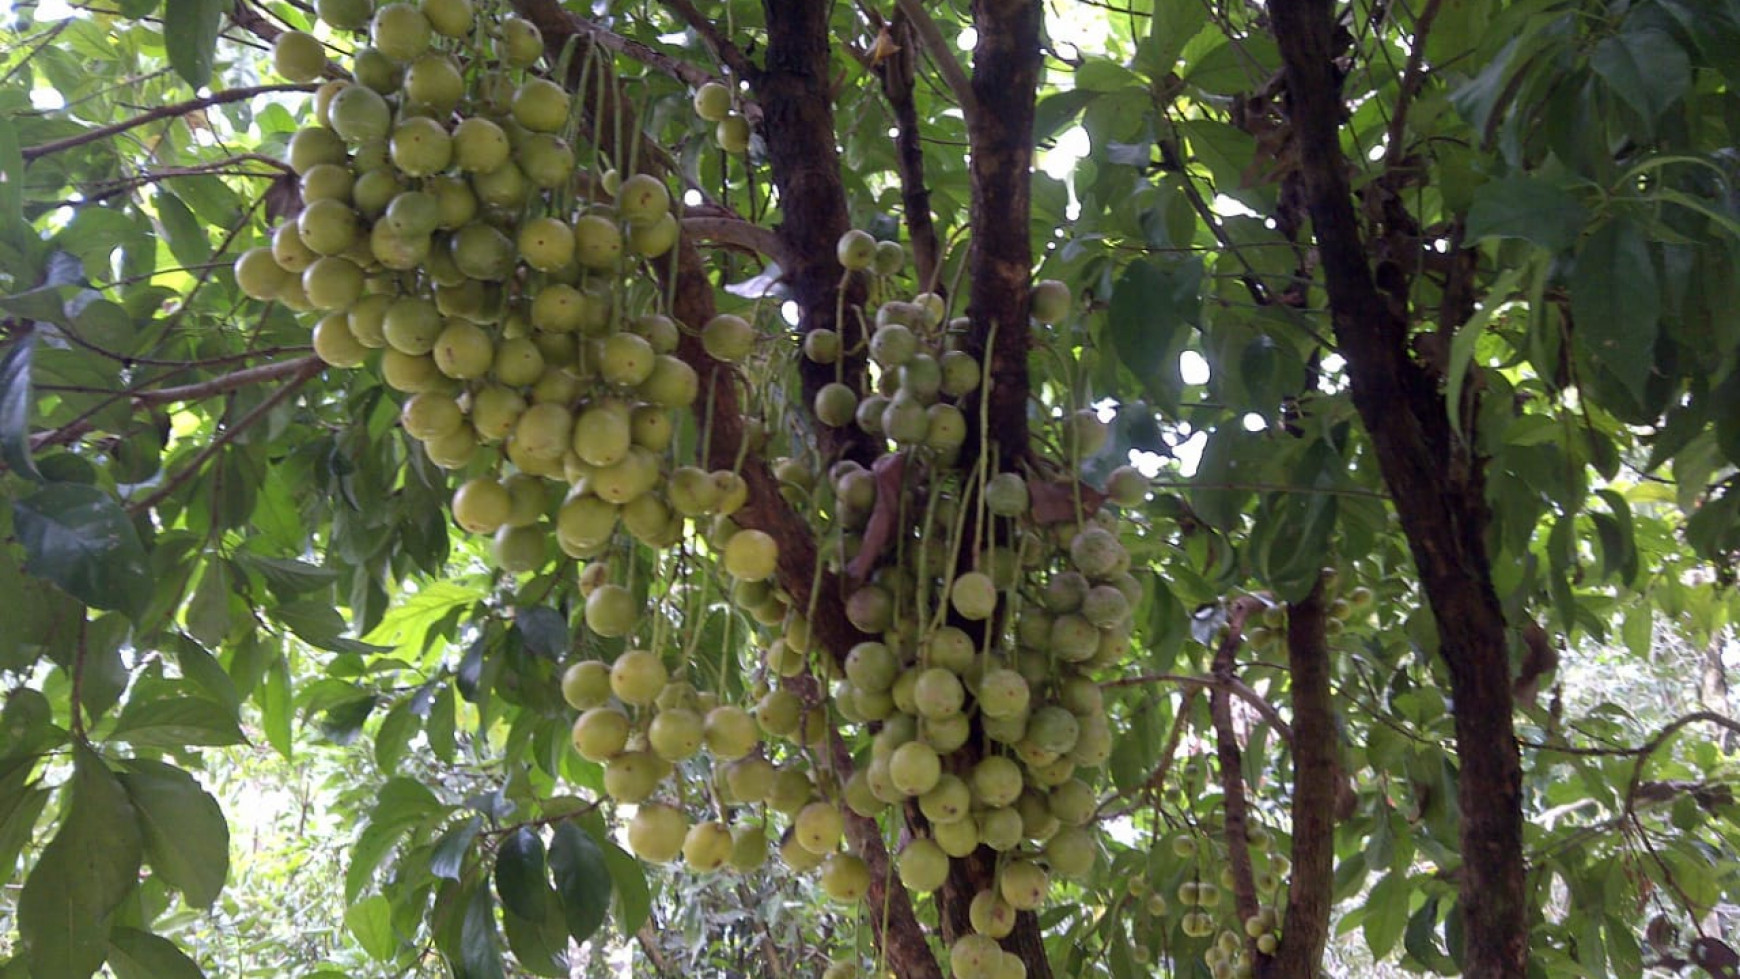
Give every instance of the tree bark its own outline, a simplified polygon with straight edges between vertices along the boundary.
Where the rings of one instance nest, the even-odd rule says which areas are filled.
[[[1287,643],[1293,722],[1292,878],[1288,890],[1286,927],[1276,954],[1263,964],[1260,974],[1267,979],[1318,979],[1326,946],[1333,902],[1335,802],[1339,774],[1336,758],[1336,730],[1331,697],[1329,652],[1326,640],[1325,603],[1320,585],[1302,602],[1288,606]]]
[[[1481,465],[1469,443],[1453,432],[1435,382],[1408,354],[1408,318],[1378,291],[1361,235],[1339,137],[1343,106],[1333,47],[1333,5],[1327,0],[1276,0],[1269,7],[1285,67],[1288,105],[1340,354],[1346,359],[1352,398],[1364,422],[1437,623],[1440,653],[1449,670],[1458,748],[1462,851],[1461,908],[1465,921],[1463,967],[1470,977],[1523,977],[1528,959],[1528,918],[1524,895],[1520,759],[1514,734],[1508,652],[1503,611],[1492,584],[1483,533],[1488,522]]]

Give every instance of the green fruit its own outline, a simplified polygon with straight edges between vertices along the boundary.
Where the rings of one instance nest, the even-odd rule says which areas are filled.
[[[624,180],[616,192],[616,203],[619,215],[632,226],[649,226],[669,214],[671,201],[669,190],[663,182],[648,174],[636,174]]]
[[[806,873],[819,867],[823,863],[824,857],[812,853],[798,844],[794,836],[789,836],[780,847],[781,858],[794,873]]]
[[[539,29],[530,22],[521,18],[510,16],[500,24],[498,55],[509,67],[520,69],[532,67],[544,53],[544,43]]]
[[[442,320],[434,304],[420,297],[404,296],[392,301],[382,317],[381,332],[389,346],[405,354],[420,356],[431,352],[442,331]]]
[[[311,82],[320,76],[326,67],[325,50],[320,41],[310,33],[292,30],[283,32],[274,40],[272,52],[274,70],[290,82],[302,83]]]
[[[402,64],[411,62],[428,50],[432,39],[431,24],[421,11],[407,3],[397,2],[384,5],[376,10],[370,33],[372,46],[392,60]]]
[[[944,774],[939,777],[936,785],[919,797],[920,809],[926,817],[934,823],[946,823],[966,818],[970,815],[971,791],[963,780],[953,774]]]
[[[837,243],[836,256],[840,264],[848,270],[868,270],[874,263],[877,252],[877,241],[871,234],[858,229],[851,229],[844,233]]]
[[[759,757],[745,757],[726,767],[726,776],[731,794],[745,804],[759,803],[765,800],[771,791],[776,778],[776,772],[769,762]]]
[[[459,69],[449,57],[436,53],[428,53],[417,58],[407,70],[402,85],[403,91],[410,104],[438,119],[450,116],[458,106],[465,93],[465,83]]]
[[[584,613],[586,624],[596,634],[609,638],[625,636],[632,630],[639,617],[641,610],[631,591],[621,585],[607,584],[598,588],[586,599]],[[633,703],[645,702],[634,700],[618,691],[618,696],[626,702]],[[660,676],[660,687],[664,681]]]
[[[717,758],[730,760],[742,758],[754,749],[759,740],[758,728],[754,717],[742,708],[730,705],[721,705],[710,710],[705,717],[704,736],[707,747]]]
[[[590,761],[605,762],[621,754],[626,746],[631,728],[629,717],[620,710],[606,707],[594,707],[581,714],[576,720],[572,728],[572,742],[580,755]]]
[[[616,268],[623,246],[621,232],[613,221],[596,214],[579,217],[574,224],[576,262],[586,268],[603,270]]]
[[[701,716],[691,710],[679,708],[658,711],[648,729],[648,744],[659,757],[673,762],[692,757],[699,749],[703,740],[704,724]]]
[[[398,91],[402,81],[403,69],[384,53],[373,47],[359,47],[354,52],[352,62],[352,74],[359,85],[369,88],[382,95],[389,95]]]
[[[681,811],[660,803],[640,804],[627,829],[627,841],[631,850],[640,858],[650,863],[660,864],[672,862],[683,850],[687,835],[687,822]]]
[[[913,690],[913,701],[920,714],[927,718],[944,718],[960,713],[965,700],[965,691],[958,677],[951,671],[936,667],[923,669],[916,679]]]
[[[900,852],[898,859],[898,871],[902,884],[910,890],[917,892],[929,892],[939,890],[947,878],[949,867],[949,857],[932,839],[918,838],[908,843]]]
[[[572,180],[575,169],[574,151],[558,137],[550,134],[539,133],[526,136],[514,149],[514,158],[529,181],[540,189],[553,189],[563,186]]]
[[[447,376],[458,379],[471,379],[481,377],[489,371],[494,354],[494,344],[489,334],[473,323],[455,319],[449,321],[437,338],[432,353],[439,369]]]
[[[730,314],[719,314],[708,321],[701,330],[702,343],[708,354],[718,360],[730,363],[740,362],[753,351],[756,335],[754,327],[743,318]]]
[[[1023,716],[1027,711],[1031,696],[1030,688],[1026,680],[1017,672],[1003,668],[995,668],[985,672],[981,678],[977,692],[980,708],[988,718],[1011,718]]]
[[[1034,712],[1029,721],[1026,740],[1047,753],[1060,754],[1070,751],[1078,739],[1080,730],[1079,723],[1073,714],[1062,708],[1054,705],[1047,705]]]
[[[514,163],[509,161],[488,172],[473,174],[470,179],[472,187],[479,201],[487,207],[503,212],[515,212],[523,207],[532,194],[533,188],[531,183]]]
[[[361,31],[366,30],[373,12],[373,4],[368,0],[316,0],[315,8],[318,18],[335,29],[347,31]]]
[[[433,392],[424,392],[412,396],[403,403],[400,418],[401,424],[409,434],[422,441],[436,439],[458,430],[464,423],[464,416],[457,402],[449,395]]]
[[[1024,824],[1018,811],[1009,807],[999,807],[985,810],[978,815],[979,835],[984,845],[998,852],[1005,852],[1019,845],[1024,835]]]
[[[606,383],[622,387],[635,387],[647,380],[652,373],[657,355],[648,340],[631,333],[615,333],[602,342],[599,363],[600,374]]]
[[[302,242],[307,248],[318,255],[335,256],[346,252],[356,239],[358,230],[358,217],[352,209],[340,201],[327,199],[313,202],[306,206],[298,217],[296,227]]]
[[[610,668],[610,687],[616,697],[627,704],[642,706],[652,703],[668,682],[668,674],[657,654],[647,650],[629,650],[618,657]],[[594,591],[594,596],[607,589],[619,586],[606,585]]]
[[[1020,770],[1016,763],[1005,756],[995,755],[983,759],[976,765],[969,780],[976,800],[983,806],[996,807],[1011,805],[1021,795],[1023,780]]]
[[[991,578],[982,572],[973,571],[964,573],[956,577],[950,591],[951,606],[964,618],[973,621],[987,620],[995,610],[997,602],[997,589]]]
[[[824,892],[835,901],[842,903],[854,903],[862,899],[868,891],[871,880],[868,868],[862,859],[847,853],[833,853],[823,861],[819,882]]]
[[[831,329],[820,328],[811,330],[804,335],[803,350],[806,357],[813,362],[821,364],[833,364],[838,360],[842,349],[842,341],[839,333]]]
[[[426,117],[413,117],[404,120],[393,129],[389,142],[389,154],[394,165],[402,172],[411,176],[428,176],[439,173],[451,164],[453,153],[452,139],[439,123]]]
[[[414,393],[435,388],[445,381],[431,357],[426,354],[416,356],[397,349],[389,348],[384,352],[381,362],[381,371],[383,379],[391,389],[409,393]]]
[[[1043,903],[1049,887],[1049,878],[1044,869],[1034,862],[1027,860],[1015,860],[1004,866],[998,877],[999,893],[1014,909],[1030,911],[1038,909]]]
[[[842,427],[853,422],[858,404],[857,394],[852,387],[840,382],[829,382],[819,389],[815,398],[813,408],[816,419],[823,424],[833,427]]]
[[[793,821],[793,832],[799,844],[813,853],[824,854],[833,852],[839,845],[844,829],[844,820],[842,814],[833,804],[825,802],[812,802],[802,808]]]
[[[471,33],[475,20],[474,11],[470,0],[422,0],[420,8],[434,31],[444,36],[463,39]]]
[[[941,764],[937,752],[928,745],[917,741],[909,741],[895,750],[889,759],[889,775],[895,787],[906,796],[919,796],[935,787],[941,775]]]
[[[733,850],[733,838],[730,829],[719,821],[707,821],[695,825],[688,830],[682,846],[682,854],[686,867],[693,872],[706,873],[719,869],[731,858]]]
[[[967,934],[956,939],[949,951],[949,966],[954,979],[992,979],[994,967],[1001,961],[1002,951],[994,940],[982,934]]]
[[[615,465],[628,456],[632,443],[632,434],[629,415],[625,406],[619,402],[608,401],[592,405],[582,412],[573,427],[572,448],[582,461],[593,467],[607,467]]]
[[[493,477],[481,476],[462,484],[454,494],[451,506],[455,521],[463,528],[473,533],[492,534],[507,521],[512,509],[512,501],[507,489]]]
[[[512,274],[517,253],[514,243],[498,229],[480,222],[473,222],[462,227],[453,235],[450,252],[455,264],[462,273],[472,278],[487,281],[502,281]]]
[[[994,939],[1005,937],[1012,931],[1016,918],[1016,910],[995,890],[987,889],[977,893],[969,904],[969,921],[974,931],[981,935]]]
[[[331,366],[345,368],[359,366],[368,356],[368,349],[357,342],[350,332],[344,315],[335,313],[322,318],[315,327],[312,334],[312,345],[317,356]]]
[[[1077,569],[1090,578],[1103,578],[1116,572],[1121,564],[1128,561],[1128,554],[1115,536],[1105,529],[1097,526],[1087,529],[1077,534],[1070,543],[1070,557]]]
[[[765,831],[761,826],[747,825],[732,828],[732,847],[728,862],[733,869],[742,872],[749,872],[761,867],[766,861],[768,845]]]
[[[546,272],[558,269],[572,261],[574,255],[575,241],[573,230],[563,221],[549,216],[528,220],[520,226],[517,242],[519,254],[532,268]],[[648,369],[650,373],[650,352]]]
[[[578,710],[586,710],[601,706],[607,702],[612,692],[610,682],[610,666],[600,661],[590,660],[573,664],[564,671],[562,682],[562,691],[564,699],[570,706]]]
[[[656,359],[652,373],[637,389],[637,393],[648,402],[667,408],[687,408],[694,403],[699,393],[699,378],[694,369],[682,360],[670,355],[661,354]]]
[[[1091,833],[1079,826],[1067,826],[1052,835],[1045,845],[1044,856],[1052,871],[1061,877],[1072,880],[1084,880],[1092,871],[1097,860],[1097,845]]]
[[[760,581],[771,577],[776,570],[779,552],[778,546],[772,536],[759,530],[742,530],[732,536],[726,544],[722,558],[725,569],[735,578],[746,581]]]
[[[1069,315],[1072,299],[1071,293],[1067,285],[1057,280],[1041,280],[1033,286],[1030,296],[1030,310],[1033,318],[1043,324],[1056,324]]]
[[[751,136],[751,128],[748,122],[743,116],[733,113],[718,122],[715,131],[715,140],[723,151],[733,154],[742,154],[748,152]]]
[[[732,96],[728,87],[716,82],[707,82],[698,88],[692,99],[692,105],[697,116],[704,121],[715,123],[721,122],[729,115],[732,107]]]
[[[566,125],[569,112],[569,97],[561,87],[546,79],[532,78],[523,83],[514,94],[511,111],[514,121],[532,132],[556,133]]]
[[[785,690],[772,690],[757,703],[754,713],[758,724],[763,731],[771,736],[786,737],[796,731],[802,718],[803,704],[797,696]]]
[[[666,213],[647,225],[631,225],[628,238],[628,247],[635,254],[650,258],[664,255],[677,245],[681,232],[680,225],[672,214]]]
[[[270,248],[257,247],[244,252],[237,260],[234,267],[234,275],[238,288],[251,298],[261,301],[270,301],[276,298],[280,290],[289,277],[289,273],[279,265]]]

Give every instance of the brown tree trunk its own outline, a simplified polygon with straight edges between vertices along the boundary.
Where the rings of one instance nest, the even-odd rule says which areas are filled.
[[[1487,524],[1482,471],[1467,442],[1453,432],[1436,381],[1411,359],[1408,349],[1408,319],[1376,287],[1352,198],[1339,131],[1344,108],[1333,51],[1333,4],[1326,0],[1275,0],[1269,7],[1285,67],[1289,110],[1340,353],[1346,358],[1353,400],[1364,422],[1437,623],[1440,653],[1449,670],[1460,767],[1461,902],[1465,939],[1462,964],[1469,977],[1523,977],[1528,959],[1528,918],[1524,895],[1520,761],[1512,720],[1512,697],[1504,615],[1493,586],[1482,534]]]

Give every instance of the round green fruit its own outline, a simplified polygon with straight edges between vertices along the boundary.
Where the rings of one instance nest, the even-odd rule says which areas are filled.
[[[370,34],[373,46],[393,61],[403,64],[410,62],[428,51],[432,38],[431,24],[421,11],[408,3],[396,2],[379,7],[372,21]]]
[[[288,81],[299,83],[312,82],[321,75],[327,65],[324,47],[315,36],[306,32],[293,30],[283,32],[274,40],[272,52],[274,70]]]
[[[723,556],[724,568],[735,578],[745,581],[760,581],[771,577],[776,570],[779,552],[778,545],[770,534],[757,530],[742,530],[732,536],[725,546]]]
[[[562,693],[565,701],[576,710],[586,710],[601,706],[607,702],[612,692],[610,682],[610,666],[600,661],[589,660],[573,664],[564,671],[562,682]]]
[[[672,862],[683,850],[687,834],[687,821],[680,810],[660,803],[640,804],[626,831],[629,848],[640,858],[651,863],[660,864]]]
[[[632,593],[624,586],[608,584],[598,588],[585,600],[584,615],[587,626],[596,634],[609,638],[625,636],[633,629],[641,610]],[[627,702],[637,703],[644,702],[630,699],[619,691],[617,695]],[[664,682],[661,676],[660,685]]]
[[[718,122],[715,131],[715,140],[723,151],[733,154],[742,154],[748,152],[751,136],[751,128],[747,120],[743,116],[733,113]]]
[[[902,884],[910,890],[917,892],[929,892],[939,890],[947,878],[949,867],[949,857],[932,839],[916,838],[907,844],[900,852],[898,859],[898,871]]]
[[[697,116],[704,121],[714,123],[722,122],[730,113],[732,106],[732,96],[730,91],[725,85],[715,82],[707,82],[698,88],[692,97],[692,105]]]
[[[473,533],[492,534],[505,523],[512,511],[512,501],[507,489],[493,477],[481,476],[465,482],[456,490],[451,505],[454,518],[461,527]]]
[[[693,756],[700,749],[704,732],[704,723],[701,717],[692,710],[678,708],[661,710],[655,715],[648,729],[648,744],[658,756],[668,761],[679,761]]]
[[[594,707],[581,714],[576,720],[572,728],[572,742],[580,755],[590,761],[602,763],[620,755],[626,746],[631,727],[629,718],[622,711],[606,707]]]
[[[695,825],[688,830],[682,848],[683,861],[689,870],[700,873],[716,871],[732,857],[734,841],[730,829],[719,821],[705,821]]]
[[[853,855],[844,853],[832,853],[823,862],[819,881],[824,892],[834,901],[849,904],[861,900],[868,891],[870,883],[869,869],[863,860]]]

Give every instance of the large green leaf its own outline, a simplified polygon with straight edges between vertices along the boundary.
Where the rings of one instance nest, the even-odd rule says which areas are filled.
[[[1584,359],[1618,379],[1639,403],[1644,401],[1646,384],[1655,365],[1654,349],[1659,327],[1660,297],[1655,268],[1642,230],[1632,221],[1623,217],[1612,219],[1595,231],[1580,249],[1572,279],[1571,305],[1574,318],[1574,345]]]
[[[1183,385],[1178,359],[1200,317],[1200,291],[1204,268],[1200,259],[1166,260],[1139,260],[1127,266],[1114,285],[1106,320],[1107,339],[1116,355],[1142,383],[1150,401],[1172,413],[1177,410]]]
[[[206,908],[214,902],[227,880],[229,867],[229,828],[219,803],[184,770],[155,761],[136,759],[125,762],[120,779],[138,815],[146,860],[159,878],[182,891],[189,905]]]
[[[596,932],[605,919],[612,893],[611,875],[603,852],[589,834],[571,821],[556,825],[549,853],[549,863],[569,932],[576,942],[584,943]]]
[[[532,828],[523,826],[509,834],[498,849],[494,876],[497,892],[504,907],[510,912],[530,921],[540,921],[544,915],[543,903],[548,891],[545,846],[540,836]]]
[[[0,879],[12,880],[18,857],[26,844],[30,842],[37,821],[51,796],[51,792],[27,781],[32,769],[30,765],[20,765],[0,780]]]
[[[173,748],[191,745],[218,746],[244,743],[246,739],[233,712],[218,703],[196,696],[166,696],[151,700],[132,699],[123,711],[112,733],[114,739],[127,741],[137,746]]]
[[[501,951],[498,944],[496,922],[490,888],[481,881],[472,891],[466,905],[459,931],[458,961],[450,962],[457,979],[504,979]]]
[[[376,894],[366,898],[347,909],[344,916],[345,926],[367,953],[378,961],[386,961],[392,958],[399,945],[392,926],[392,903],[385,895]]]
[[[88,979],[102,964],[108,955],[110,916],[137,885],[143,850],[138,816],[123,787],[99,755],[81,745],[73,750],[74,767],[65,819],[24,883],[18,906],[18,929],[35,979]]]
[[[1488,238],[1521,238],[1556,253],[1575,243],[1588,220],[1588,213],[1575,195],[1555,181],[1534,174],[1518,174],[1488,183],[1480,187],[1467,217],[1466,235],[1472,242]]]
[[[170,63],[181,77],[195,88],[203,87],[210,81],[217,40],[228,5],[222,0],[164,0],[163,26],[165,43]]]
[[[72,483],[50,483],[13,505],[14,526],[28,556],[26,571],[52,581],[91,607],[124,611],[137,622],[151,598],[154,585],[139,537],[129,517],[113,497],[96,486]]]
[[[1597,44],[1590,58],[1590,64],[1611,89],[1651,125],[1673,103],[1683,96],[1692,81],[1689,57],[1672,36],[1663,31],[1648,29],[1623,32],[1606,38]]]
[[[160,936],[126,927],[116,927],[111,933],[108,963],[119,979],[204,979],[203,971],[172,942]]]
[[[11,470],[35,480],[41,479],[31,454],[29,436],[33,405],[30,375],[36,339],[35,332],[31,331],[18,338],[0,359],[0,460]]]

